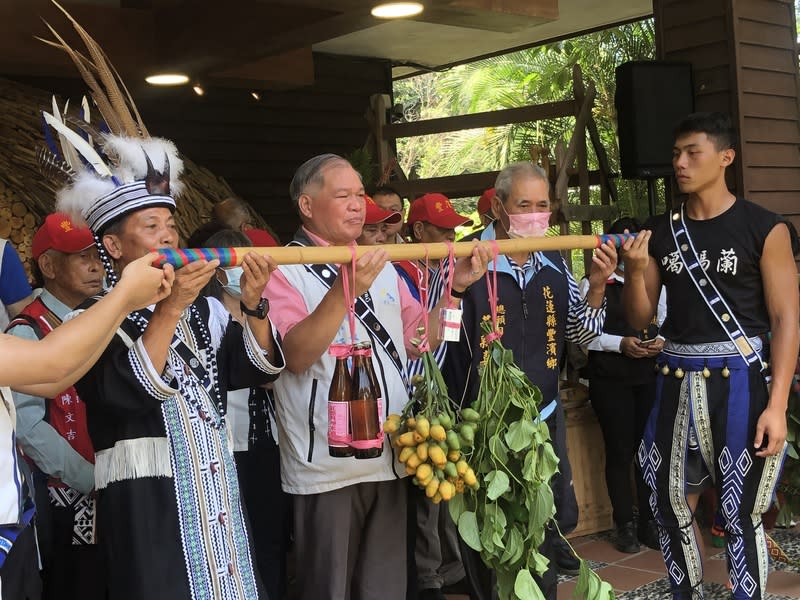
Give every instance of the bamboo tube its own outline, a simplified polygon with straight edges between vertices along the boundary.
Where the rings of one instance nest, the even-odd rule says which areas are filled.
[[[389,244],[378,246],[302,246],[181,249],[166,248],[158,250],[162,257],[157,261],[156,265],[171,264],[178,268],[192,261],[218,259],[223,267],[239,265],[245,254],[252,252],[272,257],[278,265],[299,264],[341,264],[351,262],[354,250],[356,258],[378,248],[386,251],[390,261],[408,260],[441,259],[449,256],[449,248],[447,243],[409,243],[405,244]],[[632,234],[605,234],[600,236],[582,235],[573,235],[488,241],[459,242],[452,244],[455,258],[469,256],[477,243],[483,246],[492,254],[495,243],[499,254],[511,254],[521,252],[554,251],[577,249],[593,249],[610,240],[618,248]]]

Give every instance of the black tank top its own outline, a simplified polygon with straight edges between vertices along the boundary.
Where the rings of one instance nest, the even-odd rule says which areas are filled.
[[[759,265],[766,237],[780,220],[778,215],[738,197],[729,209],[716,217],[706,220],[693,220],[685,216],[685,222],[694,246],[709,277],[717,287],[748,336],[753,337],[767,332],[770,326]],[[667,289],[667,316],[660,333],[667,339],[679,343],[693,344],[729,340],[728,336],[713,316],[686,271],[672,236],[668,213],[651,219],[644,227],[653,231],[648,251],[658,265],[662,283]]]

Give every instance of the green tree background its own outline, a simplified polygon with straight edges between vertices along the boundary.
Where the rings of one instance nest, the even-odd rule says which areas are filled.
[[[510,108],[570,99],[572,95],[572,68],[580,64],[585,81],[593,81],[597,91],[593,114],[613,172],[619,171],[619,152],[616,134],[615,89],[615,68],[626,61],[653,59],[655,55],[654,26],[651,18],[600,31],[579,37],[490,58],[441,72],[433,72],[397,81],[394,88],[395,102],[402,105],[405,119],[410,121]],[[544,121],[400,139],[397,147],[399,164],[410,178],[423,178],[497,170],[512,161],[529,159],[529,147],[533,145],[549,147],[552,154],[558,140],[568,143],[575,124],[574,116]],[[646,182],[616,179],[620,215],[646,216],[648,212]],[[467,215],[473,212],[478,198],[451,199],[458,210]],[[598,169],[597,159],[589,143],[589,169]],[[592,204],[600,204],[600,189],[592,188],[590,200]],[[578,275],[583,269],[577,252],[573,257]],[[580,233],[580,224],[572,223],[570,233]],[[599,233],[603,225],[597,222],[595,229]]]

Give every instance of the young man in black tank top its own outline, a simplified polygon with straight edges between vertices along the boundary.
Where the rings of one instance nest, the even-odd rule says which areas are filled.
[[[667,340],[659,360],[658,391],[638,456],[652,491],[651,504],[660,528],[660,540],[675,599],[702,598],[702,559],[692,520],[700,493],[707,487],[716,486],[725,523],[728,564],[734,598],[762,598],[766,585],[768,557],[760,515],[768,508],[784,455],[788,390],[798,352],[798,288],[789,229],[779,216],[728,192],[724,171],[733,162],[735,133],[728,117],[717,113],[696,113],[683,120],[676,128],[673,161],[678,187],[689,196],[681,207],[651,220],[637,237],[623,246],[626,277],[623,298],[632,327],[644,327],[653,317],[661,284],[667,289],[667,318],[660,332]],[[771,356],[762,340],[771,332]],[[765,367],[767,360],[772,379],[768,389]]]

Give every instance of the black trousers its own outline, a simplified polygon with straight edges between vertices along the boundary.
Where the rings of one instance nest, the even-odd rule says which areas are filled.
[[[548,426],[554,450],[560,461],[558,473],[552,478],[551,482],[556,510],[556,520],[563,535],[575,529],[578,519],[578,508],[572,480],[572,473],[567,454],[565,417],[563,407],[559,399],[555,412],[545,421]],[[469,547],[459,538],[461,553],[471,600],[492,600],[497,598],[496,587],[492,571],[485,566],[478,553]],[[556,546],[554,542],[559,535],[555,528],[549,528],[545,533],[544,541],[538,551],[549,559],[549,569],[540,577],[534,577],[539,586],[546,600],[557,600],[557,585]]]
[[[627,383],[624,379],[595,377],[590,380],[589,392],[591,404],[597,416],[603,434],[605,450],[605,478],[613,510],[613,520],[618,527],[634,520],[634,501],[630,478],[632,465],[642,438],[646,422],[654,403],[656,389],[655,378],[645,383]],[[635,478],[636,497],[641,523],[652,518],[649,501],[650,491],[643,478],[640,467],[636,463]]]
[[[39,552],[42,564],[43,600],[67,600],[72,598],[86,600],[105,600],[107,596],[107,585],[106,570],[102,553],[97,545],[76,545],[72,544],[75,513],[73,507],[59,507],[51,504],[47,485],[47,477],[37,471],[34,476],[36,507],[35,523]]]
[[[270,600],[281,600],[286,597],[287,574],[287,554],[291,529],[291,496],[283,492],[281,487],[279,450],[277,446],[233,453],[234,454],[242,497],[249,519],[250,532],[255,555],[255,564],[261,580]]]
[[[28,525],[19,535],[15,541],[0,571],[0,587],[2,591],[0,598],[4,600],[40,600],[42,592],[42,582],[39,571],[38,556],[34,526]]]

